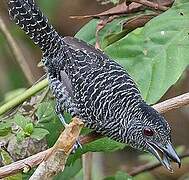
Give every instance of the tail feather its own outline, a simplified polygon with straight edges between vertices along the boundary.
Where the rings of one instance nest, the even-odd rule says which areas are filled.
[[[18,25],[26,32],[34,42],[34,43],[39,45],[44,54],[44,56],[49,56],[53,55],[54,56],[57,51],[60,47],[62,43],[62,39],[55,30],[52,25],[49,24],[47,19],[40,10],[38,6],[35,4],[34,0],[9,0],[8,6],[9,8],[9,13],[12,18],[16,23]]]

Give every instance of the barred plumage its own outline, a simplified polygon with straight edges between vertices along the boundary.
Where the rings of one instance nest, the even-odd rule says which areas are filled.
[[[33,0],[9,0],[9,12],[13,19],[30,37],[40,47],[43,52],[43,60],[48,76],[51,89],[57,101],[56,111],[61,120],[64,122],[63,115],[63,110],[65,110],[73,116],[78,116],[83,120],[86,126],[93,129],[98,132],[118,141],[128,144],[136,148],[148,151],[155,155],[166,168],[171,169],[169,160],[172,159],[180,164],[180,160],[171,145],[170,134],[170,128],[168,124],[162,116],[144,102],[136,85],[127,72],[117,63],[111,59],[101,51],[96,49],[92,46],[82,41],[72,37],[61,37],[48,22],[46,18],[36,5]],[[163,157],[158,153],[162,150]]]
[[[60,49],[61,44],[59,35],[58,34],[52,26],[48,24],[48,20],[39,9],[34,2],[34,0],[10,0],[9,3],[9,13],[13,19],[16,23],[18,25],[26,32],[35,43],[36,45],[37,43],[44,53],[45,56],[54,55],[56,55],[57,50]]]

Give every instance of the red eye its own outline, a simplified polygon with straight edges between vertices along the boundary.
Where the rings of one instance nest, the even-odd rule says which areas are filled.
[[[154,133],[153,130],[147,127],[143,129],[143,131],[144,135],[149,136],[153,136]]]

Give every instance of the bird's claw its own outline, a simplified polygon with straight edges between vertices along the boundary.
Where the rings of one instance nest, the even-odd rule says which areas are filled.
[[[72,152],[74,154],[78,148],[81,148],[82,150],[82,146],[79,141],[80,140],[77,140],[73,147]]]

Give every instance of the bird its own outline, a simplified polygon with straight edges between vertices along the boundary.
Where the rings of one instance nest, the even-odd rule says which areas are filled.
[[[70,113],[72,117],[78,117],[84,122],[85,126],[93,130],[118,142],[124,143],[136,149],[149,152],[156,157],[165,168],[172,171],[171,161],[177,162],[180,168],[181,161],[172,144],[171,135],[171,129],[165,118],[143,100],[140,91],[132,78],[122,66],[112,59],[102,51],[87,43],[74,37],[65,36],[61,36],[49,22],[47,17],[43,14],[39,7],[34,0],[8,0],[8,10],[11,18],[32,39],[35,44],[39,46],[42,52],[42,61],[48,77],[49,86],[55,98],[56,102],[55,112],[64,125],[66,125],[64,118],[64,111]]]

